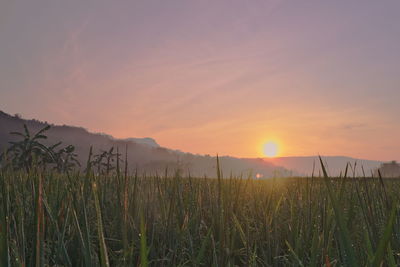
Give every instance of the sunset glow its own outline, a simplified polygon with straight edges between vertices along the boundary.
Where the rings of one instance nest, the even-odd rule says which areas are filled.
[[[80,1],[51,1],[42,5],[32,1],[22,2],[12,1],[0,7],[5,15],[1,24],[2,47],[0,51],[1,109],[12,114],[18,113],[27,118],[35,118],[53,123],[82,126],[93,132],[105,132],[118,138],[139,137],[152,137],[162,146],[187,152],[213,155],[217,154],[244,157],[259,157],[265,154],[260,148],[266,135],[273,133],[283,141],[285,148],[278,156],[299,155],[346,155],[360,158],[386,160],[400,159],[398,155],[400,130],[399,117],[400,54],[396,45],[400,43],[397,11],[400,7],[399,1],[393,1],[382,4],[378,0],[366,3],[331,1],[313,1],[307,4],[295,1],[232,1],[125,1],[121,2],[107,1],[94,5]]]

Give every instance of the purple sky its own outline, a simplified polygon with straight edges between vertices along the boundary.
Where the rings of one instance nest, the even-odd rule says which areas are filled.
[[[262,156],[262,143],[273,141],[280,144],[280,156],[305,155],[341,155],[383,160],[400,159],[400,1],[296,1],[238,0],[82,1],[29,1],[5,0],[0,2],[0,110],[55,123],[83,126],[92,131],[109,133],[117,137],[153,137],[163,146],[196,153],[225,154],[236,156]]]

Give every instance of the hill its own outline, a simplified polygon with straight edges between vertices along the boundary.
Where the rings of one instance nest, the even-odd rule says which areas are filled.
[[[44,143],[51,144],[61,141],[66,145],[71,144],[75,146],[80,162],[84,163],[87,159],[90,147],[93,146],[94,153],[98,153],[101,150],[107,150],[112,147],[119,148],[120,152],[124,153],[127,146],[130,170],[137,168],[139,172],[145,172],[151,174],[157,173],[164,174],[167,167],[171,172],[178,169],[182,171],[182,174],[191,174],[192,176],[203,177],[216,177],[216,157],[192,154],[173,150],[159,146],[155,140],[151,138],[138,138],[118,139],[106,134],[98,133],[92,133],[83,128],[64,125],[55,125],[51,124],[52,128],[45,134],[49,137]],[[286,176],[292,173],[286,169],[264,161],[261,159],[246,159],[224,156],[220,158],[221,166],[226,176],[233,175],[242,175],[246,177],[251,173],[254,176],[259,173],[259,177]],[[23,131],[23,124],[26,124],[31,132],[36,132],[46,126],[49,123],[33,119],[29,120],[0,111],[0,151],[4,151],[8,146],[8,142],[15,140],[17,138],[9,134],[11,131]]]
[[[355,172],[356,176],[363,176],[363,168],[366,176],[371,176],[375,169],[379,167],[383,163],[380,161],[376,161],[340,156],[322,156],[324,162],[325,162],[330,176],[339,176],[341,172],[344,172],[347,163],[351,164],[352,169],[349,169],[349,175],[353,176],[353,170],[355,166]],[[264,159],[267,163],[278,165],[288,169],[290,169],[302,175],[311,176],[313,171],[313,166],[315,166],[314,174],[318,176],[320,169],[319,165],[319,160],[318,156],[308,156],[306,157],[280,157],[272,159]]]

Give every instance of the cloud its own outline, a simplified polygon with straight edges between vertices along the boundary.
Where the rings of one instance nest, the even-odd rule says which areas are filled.
[[[352,130],[362,128],[366,128],[368,125],[365,123],[346,123],[348,124],[344,124],[339,128],[346,130]]]

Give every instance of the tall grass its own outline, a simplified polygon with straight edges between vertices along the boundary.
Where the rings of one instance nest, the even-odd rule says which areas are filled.
[[[398,207],[400,181],[393,179],[365,178],[347,178],[347,167],[343,178],[330,178],[322,167],[323,177],[256,180],[223,176],[218,164],[217,179],[182,177],[178,172],[169,177],[167,172],[162,176],[130,175],[127,170],[113,174],[96,175],[87,168],[87,174],[74,173],[64,174],[36,169],[29,171],[0,170],[1,199],[0,212],[0,266],[221,266],[382,266],[394,266],[400,264],[400,229]]]

